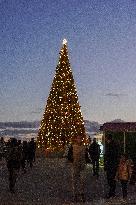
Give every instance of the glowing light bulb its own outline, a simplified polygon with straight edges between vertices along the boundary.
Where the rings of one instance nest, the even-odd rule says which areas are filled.
[[[67,44],[67,40],[65,39],[63,39],[63,45],[66,45]]]

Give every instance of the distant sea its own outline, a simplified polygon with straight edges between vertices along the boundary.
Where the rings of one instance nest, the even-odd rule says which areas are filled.
[[[0,129],[0,137],[4,137],[5,141],[7,141],[11,138],[21,139],[19,140],[23,141],[25,140],[28,141],[32,138],[36,139],[38,134],[38,129],[36,128],[14,128],[10,127],[12,128],[7,127],[9,128]]]
[[[28,141],[32,138],[36,139],[38,135],[38,131],[39,129],[40,123],[39,121],[31,122],[27,122],[21,121],[23,122],[0,122],[0,137],[4,137],[5,141],[8,141],[9,139],[14,137],[21,140],[21,141],[25,140]],[[86,120],[85,122],[85,126],[86,132],[88,135],[92,136],[97,132],[99,131],[99,124],[96,122],[91,122]]]

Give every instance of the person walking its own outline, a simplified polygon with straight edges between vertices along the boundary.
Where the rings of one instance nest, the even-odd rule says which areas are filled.
[[[93,141],[89,147],[89,153],[92,161],[93,167],[93,176],[97,176],[98,178],[99,174],[99,163],[100,155],[101,151],[100,146],[96,141],[96,138],[94,138]]]
[[[22,152],[21,166],[24,173],[26,173],[26,162],[28,158],[28,148],[27,141],[23,141]]]
[[[119,180],[121,184],[122,189],[123,201],[123,202],[127,202],[127,185],[129,180],[130,180],[132,173],[132,167],[133,165],[132,160],[128,159],[128,156],[125,154],[123,154],[120,159],[116,175],[116,180]]]
[[[15,185],[17,177],[20,167],[20,163],[21,153],[19,152],[18,143],[17,145],[17,140],[14,138],[13,138],[10,143],[10,144],[7,156],[7,166],[9,174],[9,189],[11,193],[15,193]]]
[[[76,136],[78,137],[75,137],[75,141],[73,145],[73,176],[73,184],[74,200],[76,202],[85,202],[84,183],[85,177],[85,172],[84,174],[86,162],[85,159],[85,147],[82,142],[82,140],[80,136]]]
[[[116,182],[115,178],[117,170],[119,159],[119,148],[118,146],[113,139],[112,135],[110,134],[106,136],[105,141],[106,144],[104,158],[104,169],[106,173],[107,177],[107,181],[109,186],[109,192],[106,197],[107,198],[115,197]]]
[[[28,164],[29,162],[31,169],[33,167],[33,163],[35,160],[36,144],[34,140],[34,138],[31,138],[31,140],[28,144]]]
[[[0,160],[4,159],[2,158],[5,157],[5,151],[6,145],[3,137],[1,137],[0,142]]]

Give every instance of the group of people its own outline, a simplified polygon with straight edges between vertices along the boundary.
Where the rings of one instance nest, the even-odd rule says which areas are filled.
[[[120,147],[116,143],[113,138],[111,134],[110,134],[106,137],[105,142],[106,142],[104,160],[104,169],[106,173],[108,185],[109,185],[109,193],[107,194],[107,198],[111,198],[115,197],[116,193],[116,181],[120,181],[122,189],[123,199],[124,202],[127,201],[127,185],[131,178],[133,170],[133,163],[126,153],[121,154],[120,151]]]
[[[104,169],[107,180],[108,185],[109,187],[109,191],[107,195],[105,197],[109,199],[115,197],[116,193],[116,180],[120,181],[122,189],[123,201],[126,202],[127,200],[127,186],[128,182],[131,178],[132,173],[133,169],[133,163],[131,159],[129,159],[127,155],[123,153],[123,154],[120,153],[120,149],[110,134],[106,137],[105,141],[106,145],[105,147],[104,160]],[[88,154],[90,155],[91,161],[93,168],[93,176],[95,176],[99,177],[99,162],[101,150],[100,151],[100,146],[97,142],[95,138],[94,138],[92,144],[91,141],[88,148],[84,147],[82,140],[80,136],[76,136],[74,144],[69,147],[68,156],[68,160],[72,161],[73,173],[73,183],[74,197],[74,201],[78,202],[79,201],[85,201],[84,185],[86,163],[88,163]]]
[[[19,173],[19,170],[22,170],[25,174],[26,172],[26,166],[30,166],[32,169],[33,163],[35,160],[36,143],[35,142],[33,137],[30,142],[25,141],[21,142],[21,140],[17,140],[16,138],[12,138],[7,142],[5,142],[3,137],[1,137],[0,144],[0,159],[5,158],[7,165],[9,176],[9,189],[11,193],[14,193],[15,191],[15,185],[18,173]]]
[[[72,170],[74,201],[78,202],[80,201],[85,202],[85,194],[84,190],[85,186],[84,181],[85,183],[85,177],[86,173],[85,169],[87,162],[92,163],[93,169],[93,176],[99,177],[99,163],[101,151],[100,146],[97,142],[95,137],[92,143],[91,139],[88,147],[84,145],[81,136],[74,137],[74,143],[69,146],[67,155],[68,161],[72,162]],[[105,148],[104,157],[104,170],[106,175],[109,188],[109,191],[105,198],[111,198],[115,197],[116,193],[116,180],[120,181],[122,189],[123,200],[126,201],[127,199],[127,186],[128,182],[131,178],[132,173],[133,169],[133,164],[132,160],[128,158],[127,154],[121,154],[119,146],[117,145],[110,133],[105,139],[105,144],[106,144]],[[2,137],[0,143],[0,159],[5,158],[6,160],[8,170],[9,174],[9,189],[11,193],[15,193],[15,185],[18,173],[21,168],[24,173],[26,172],[26,164],[32,168],[35,159],[36,143],[33,137],[30,142],[18,140],[18,142],[16,138],[12,138],[6,143]]]
[[[84,186],[85,172],[85,168],[87,163],[92,163],[93,167],[93,176],[95,176],[99,177],[99,162],[101,150],[100,149],[100,145],[97,143],[96,138],[94,138],[92,143],[91,138],[89,138],[89,146],[84,146],[82,140],[80,136],[78,136],[74,138],[74,143],[72,144],[68,144],[67,157],[68,161],[71,162],[72,162],[73,168],[72,175],[73,187],[74,201],[77,202],[81,202],[79,201],[85,202]]]
[[[89,139],[89,145],[85,147],[85,159],[86,163],[92,163],[93,167],[93,176],[95,176],[99,177],[99,163],[101,151],[100,146],[96,140],[96,138],[93,139],[93,141],[93,143],[91,138],[89,138]],[[67,154],[64,155],[67,155],[68,161],[74,162],[73,161],[73,146],[72,144],[68,144],[68,149],[66,151]]]

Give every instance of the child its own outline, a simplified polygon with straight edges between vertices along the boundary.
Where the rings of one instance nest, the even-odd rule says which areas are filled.
[[[126,154],[123,154],[120,159],[120,160],[116,176],[116,180],[117,178],[120,182],[122,187],[123,201],[126,201],[127,199],[127,184],[131,177],[132,171],[132,161],[129,159],[128,158]]]

